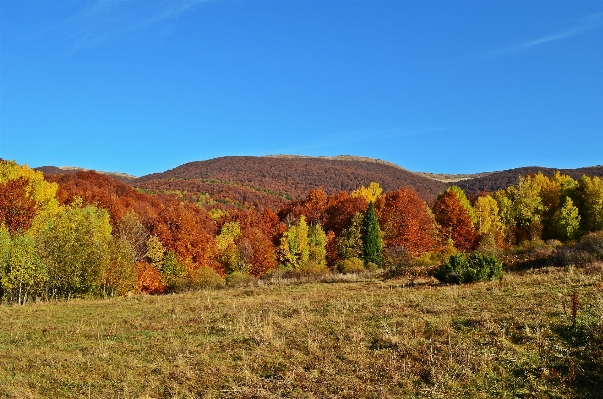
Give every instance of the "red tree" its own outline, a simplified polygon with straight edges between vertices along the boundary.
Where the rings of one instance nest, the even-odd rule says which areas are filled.
[[[471,221],[471,217],[454,192],[447,191],[437,199],[434,205],[433,210],[436,220],[439,224],[445,237],[452,239],[455,247],[462,251],[474,249],[478,242],[478,235]]]
[[[4,225],[12,235],[13,234],[26,230],[30,227],[39,207],[36,202],[26,191],[29,181],[27,178],[21,177],[15,180],[10,180],[3,184],[0,184],[0,225]]]
[[[440,246],[438,239],[437,228],[426,204],[414,191],[406,188],[401,189],[384,194],[377,200],[376,209],[380,225],[383,232],[386,247],[401,247],[407,250],[411,255],[416,256],[425,252],[438,250]]]
[[[219,264],[213,259],[216,252],[214,237],[216,229],[212,219],[205,210],[193,204],[186,203],[168,205],[161,210],[157,218],[151,221],[150,232],[158,237],[166,249],[173,250],[180,260],[190,259],[197,265],[203,265],[211,267],[220,273],[224,273]]]

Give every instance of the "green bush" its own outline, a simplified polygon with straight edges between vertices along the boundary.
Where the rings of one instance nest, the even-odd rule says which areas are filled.
[[[349,258],[351,259],[342,260],[338,261],[336,266],[338,271],[345,274],[352,274],[356,273],[357,274],[362,273],[366,271],[364,264],[362,260],[358,258]]]
[[[502,274],[502,264],[495,256],[489,255],[484,255],[479,253],[467,254],[461,254],[451,255],[445,263],[435,270],[434,275],[439,281],[454,284],[459,284],[491,280],[500,278]]]

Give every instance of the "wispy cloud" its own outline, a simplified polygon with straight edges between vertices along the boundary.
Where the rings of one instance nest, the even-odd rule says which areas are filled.
[[[603,27],[603,12],[590,15],[582,19],[575,25],[563,31],[555,33],[522,43],[510,46],[487,53],[483,56],[489,57],[493,57],[511,55],[515,54],[549,43],[566,39],[572,38]]]
[[[333,148],[340,154],[343,152],[357,152],[356,149],[348,146],[360,145],[364,143],[374,143],[375,139],[381,142],[389,141],[393,143],[397,143],[397,139],[413,136],[437,133],[451,130],[453,127],[426,128],[416,129],[388,128],[382,128],[374,127],[369,128],[338,132],[322,135],[294,143],[290,146],[273,149],[272,154],[301,154],[321,150],[324,154],[329,153],[333,153]]]
[[[60,28],[68,41],[69,56],[83,49],[90,48],[160,23],[171,21],[202,3],[210,0],[187,0],[161,1],[130,1],[108,0],[98,0],[85,7],[65,22]]]

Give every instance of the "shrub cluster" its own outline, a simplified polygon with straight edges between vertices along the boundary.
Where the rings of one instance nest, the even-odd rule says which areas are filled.
[[[434,275],[439,281],[454,284],[470,283],[474,282],[485,281],[496,279],[502,277],[502,264],[495,256],[489,255],[485,255],[478,253],[469,254],[461,253],[462,254],[451,255],[445,263],[435,270]]]

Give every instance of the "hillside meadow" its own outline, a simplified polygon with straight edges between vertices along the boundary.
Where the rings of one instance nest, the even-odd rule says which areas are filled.
[[[141,295],[109,299],[52,301],[0,307],[0,398],[322,398],[339,397],[378,398],[440,398],[461,397],[484,398],[596,398],[603,387],[603,264],[586,267],[545,268],[505,274],[501,280],[462,286],[445,286],[430,280],[384,279],[378,275],[308,282],[275,281],[249,286],[157,296]]]

